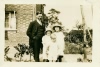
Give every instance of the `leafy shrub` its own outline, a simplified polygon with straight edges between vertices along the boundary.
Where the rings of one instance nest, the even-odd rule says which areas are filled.
[[[8,57],[7,55],[10,49],[8,45],[6,48],[5,46],[4,53],[5,51],[4,57],[5,61],[10,61],[11,63],[12,59],[13,58]]]
[[[65,41],[69,41],[71,43],[84,42],[84,39],[83,30],[72,30],[68,33],[65,32]],[[87,30],[86,31],[86,37],[87,41],[91,44],[88,45],[92,46],[92,41],[90,37],[89,38],[89,34]],[[91,35],[92,35],[92,30],[89,30]]]
[[[33,54],[32,51],[33,53],[32,49],[24,44],[23,44],[18,43],[18,45],[13,47],[19,52],[15,53],[14,57],[17,58],[21,57],[20,58],[20,62],[22,59],[22,57],[26,54],[27,55],[31,54],[29,55]],[[31,57],[31,56],[30,55],[30,57]],[[31,58],[30,59],[31,61]]]
[[[73,43],[65,42],[65,48],[64,53],[67,54],[82,54],[83,53],[82,49],[82,45],[80,45]]]

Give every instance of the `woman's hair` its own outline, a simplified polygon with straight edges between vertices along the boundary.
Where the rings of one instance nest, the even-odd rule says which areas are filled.
[[[46,35],[48,31],[52,33],[52,31],[50,30],[46,31],[45,32]]]

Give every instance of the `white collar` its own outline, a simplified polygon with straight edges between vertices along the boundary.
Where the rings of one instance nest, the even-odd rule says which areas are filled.
[[[42,25],[41,20],[40,22],[37,18],[37,22],[41,25]]]

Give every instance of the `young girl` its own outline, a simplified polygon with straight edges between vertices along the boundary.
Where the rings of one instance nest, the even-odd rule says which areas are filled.
[[[47,62],[48,60],[48,53],[47,55],[48,50],[49,42],[51,42],[51,40],[50,36],[52,32],[50,28],[46,28],[46,34],[47,35],[43,36],[42,40],[43,46],[43,62]]]
[[[48,57],[49,62],[56,62],[58,56],[58,52],[59,48],[57,43],[56,42],[56,37],[53,33],[51,36],[51,42],[48,48],[49,48]]]
[[[64,39],[64,35],[62,31],[61,33],[62,28],[61,25],[57,24],[56,23],[53,27],[54,33],[55,34],[57,38],[56,39],[56,43],[57,41],[59,48],[59,52],[58,50],[59,54],[58,59],[57,61],[62,62],[62,59],[64,55],[64,43],[65,45]]]

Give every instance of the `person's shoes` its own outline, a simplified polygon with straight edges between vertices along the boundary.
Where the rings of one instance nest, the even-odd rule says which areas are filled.
[[[58,58],[58,62],[62,62],[62,60],[63,56],[59,56]]]
[[[40,60],[38,59],[36,59],[35,62],[40,62]]]
[[[49,62],[48,58],[46,61],[47,62]]]
[[[43,62],[45,62],[45,59],[43,59]]]

